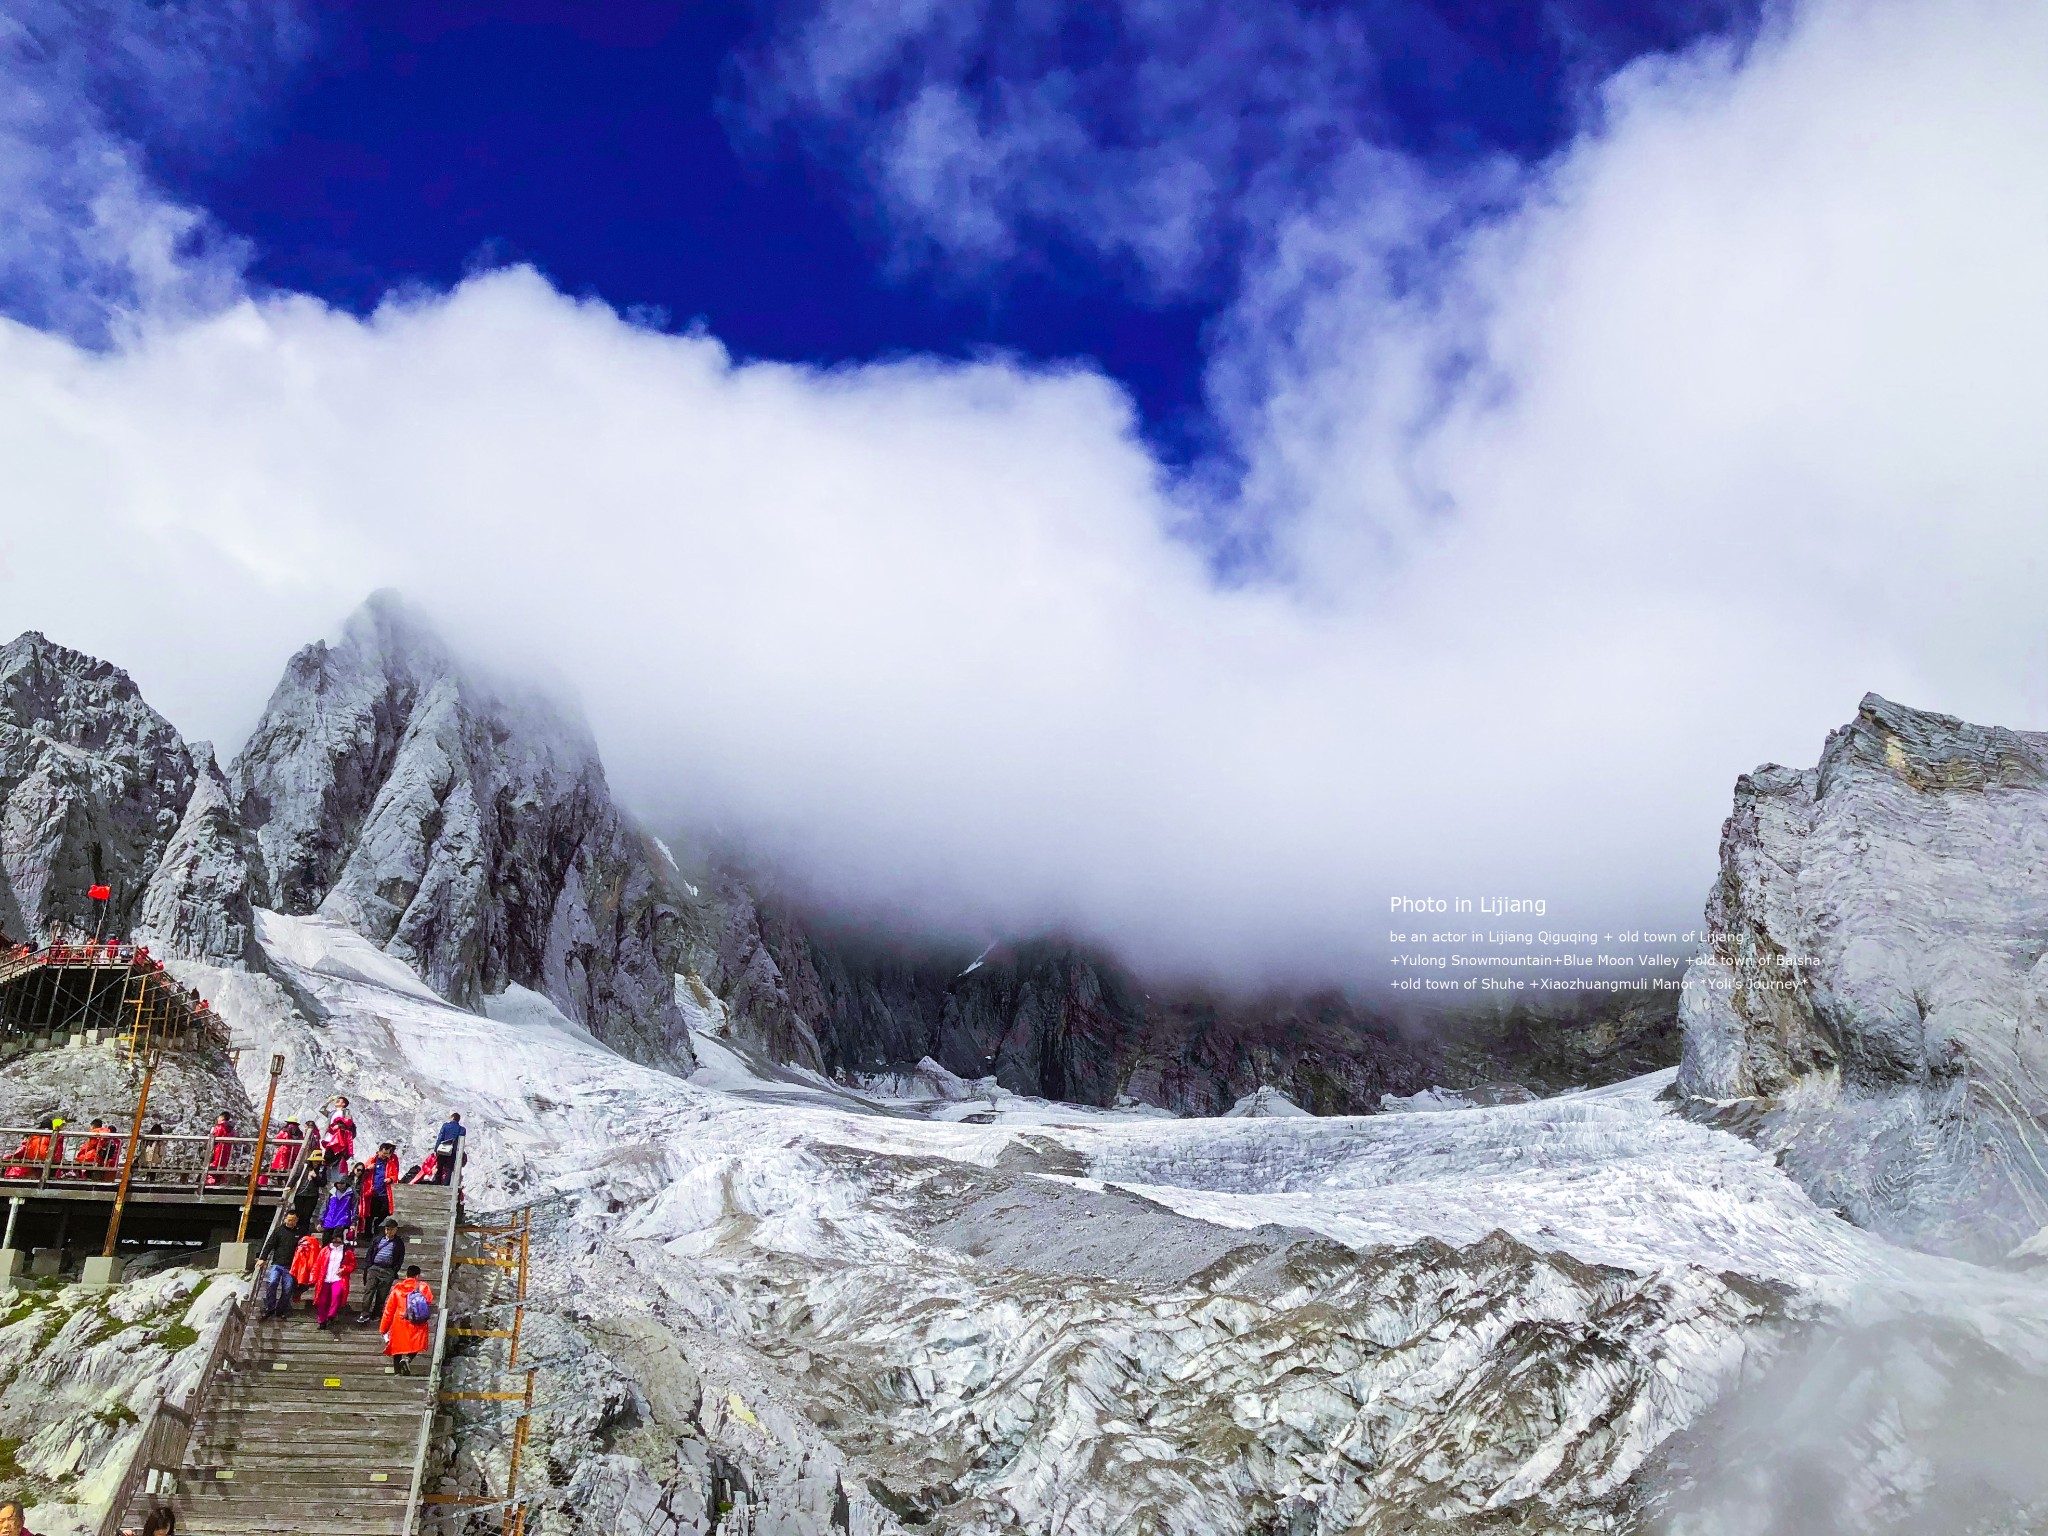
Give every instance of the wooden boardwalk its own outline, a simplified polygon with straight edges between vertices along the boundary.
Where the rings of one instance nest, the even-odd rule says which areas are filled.
[[[147,1421],[133,1461],[102,1527],[103,1536],[140,1521],[152,1504],[168,1503],[178,1511],[178,1530],[196,1536],[405,1536],[415,1527],[447,1333],[447,1294],[459,1200],[459,1169],[451,1185],[408,1185],[398,1190],[396,1212],[408,1243],[407,1262],[419,1264],[435,1296],[429,1350],[409,1375],[394,1374],[375,1326],[352,1321],[365,1300],[366,1270],[356,1271],[348,1304],[334,1330],[319,1330],[303,1302],[285,1319],[260,1318],[260,1274],[227,1321],[188,1407],[159,1406]]]

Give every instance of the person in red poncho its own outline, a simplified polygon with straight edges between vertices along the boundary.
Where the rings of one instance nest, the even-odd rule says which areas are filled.
[[[389,1293],[382,1314],[381,1329],[385,1342],[385,1353],[393,1358],[395,1372],[409,1375],[411,1359],[430,1347],[430,1323],[434,1298],[431,1289],[423,1279],[418,1265],[411,1265]]]
[[[375,1155],[363,1166],[359,1197],[359,1206],[364,1233],[373,1232],[381,1221],[392,1214],[394,1193],[401,1171],[394,1143],[387,1142],[380,1144]]]
[[[295,1119],[288,1121],[279,1136],[270,1155],[267,1172],[274,1174],[284,1174],[290,1172],[304,1138],[304,1132],[299,1122]]]
[[[294,1286],[293,1301],[309,1287],[316,1285],[319,1276],[320,1262],[323,1245],[321,1238],[310,1232],[299,1240],[290,1262],[290,1271]]]
[[[338,1173],[346,1170],[348,1162],[353,1158],[357,1129],[349,1110],[349,1103],[346,1097],[337,1096],[332,1102],[334,1108],[323,1144],[328,1166]]]
[[[222,1183],[222,1177],[229,1164],[232,1151],[233,1125],[227,1112],[222,1112],[211,1130],[208,1184]]]

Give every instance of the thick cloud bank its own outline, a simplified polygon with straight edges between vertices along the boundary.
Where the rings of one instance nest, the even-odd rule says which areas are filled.
[[[1748,49],[1640,66],[1609,85],[1598,125],[1474,224],[1452,191],[1368,159],[1280,226],[1222,333],[1216,389],[1251,475],[1227,502],[1167,479],[1137,440],[1127,401],[1091,373],[911,362],[822,373],[732,361],[713,337],[655,335],[515,269],[357,320],[289,296],[247,300],[99,353],[15,324],[0,328],[0,608],[20,626],[120,659],[186,731],[237,740],[290,649],[387,584],[514,665],[544,664],[582,695],[624,794],[655,816],[707,820],[792,860],[828,896],[970,931],[1063,923],[1124,943],[1139,959],[1235,973],[1362,974],[1397,893],[1545,898],[1550,924],[1693,925],[1733,775],[1768,757],[1806,763],[1864,690],[2015,726],[2048,722],[2043,620],[2048,332],[2048,12],[1970,1],[1813,7]],[[1267,553],[1252,578],[1219,585],[1197,527],[1251,529]]]

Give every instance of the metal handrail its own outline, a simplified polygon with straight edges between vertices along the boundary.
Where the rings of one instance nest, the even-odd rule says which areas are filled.
[[[449,1182],[450,1204],[441,1275],[443,1283],[438,1296],[438,1311],[428,1388],[427,1405],[422,1417],[415,1455],[412,1478],[404,1519],[400,1529],[404,1536],[412,1536],[420,1516],[426,1460],[439,1399],[449,1313],[448,1293],[453,1271],[453,1253],[460,1209],[461,1182],[466,1163],[466,1136],[456,1142],[456,1165]]]
[[[237,1204],[243,1196],[260,1138],[252,1136],[215,1137],[206,1133],[165,1133],[141,1136],[131,1187],[155,1192],[193,1190],[202,1192],[216,1185],[226,1188],[232,1178]],[[56,1132],[44,1127],[0,1127],[0,1147],[13,1146],[13,1152],[0,1152],[0,1188],[30,1185],[46,1189],[53,1180],[65,1184],[113,1183],[119,1176],[119,1162],[81,1162],[77,1155],[91,1138],[86,1129],[67,1126]],[[28,1160],[14,1157],[32,1138],[51,1138],[33,1173],[8,1177],[6,1167],[23,1167]],[[259,1194],[275,1191],[288,1185],[289,1175],[264,1170],[259,1175]],[[188,1160],[174,1156],[180,1147],[188,1147],[202,1155]],[[215,1147],[226,1146],[228,1154],[217,1167],[212,1160]],[[60,1160],[57,1155],[59,1141],[69,1141],[70,1156]],[[123,1142],[127,1138],[115,1131],[111,1140]]]
[[[258,1291],[257,1281],[251,1278],[249,1290],[237,1299],[215,1340],[206,1363],[181,1409],[160,1397],[150,1411],[108,1513],[100,1527],[99,1536],[119,1536],[120,1524],[143,1481],[152,1470],[171,1470],[183,1463],[207,1389],[223,1360],[238,1349],[247,1321],[247,1311]],[[265,1234],[265,1247],[300,1191],[310,1167],[309,1157],[314,1141],[308,1137],[302,1144]],[[184,1432],[172,1455],[169,1435],[164,1428],[165,1421]]]

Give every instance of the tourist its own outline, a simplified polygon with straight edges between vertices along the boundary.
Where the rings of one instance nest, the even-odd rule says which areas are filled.
[[[366,1167],[366,1176],[362,1191],[364,1203],[363,1218],[366,1230],[374,1230],[377,1224],[393,1213],[393,1190],[399,1178],[399,1164],[394,1143],[384,1142]]]
[[[294,1303],[307,1288],[317,1286],[323,1244],[319,1235],[309,1232],[300,1238],[291,1258],[292,1299]]]
[[[436,1153],[430,1153],[423,1163],[406,1176],[403,1182],[414,1184],[440,1182],[436,1179],[438,1159]]]
[[[262,1316],[281,1317],[288,1313],[294,1298],[293,1275],[293,1259],[301,1237],[297,1211],[287,1211],[280,1224],[271,1230],[258,1257],[258,1268],[264,1282]]]
[[[406,1244],[396,1219],[387,1217],[369,1246],[367,1279],[368,1291],[363,1311],[356,1320],[360,1324],[366,1324],[381,1316],[390,1291],[405,1264]]]
[[[449,1118],[440,1130],[435,1148],[436,1170],[433,1181],[438,1184],[447,1184],[455,1169],[459,1147],[466,1132],[458,1112],[451,1111]]]
[[[267,1172],[274,1174],[288,1174],[305,1138],[303,1129],[295,1118],[287,1121],[271,1154]]]
[[[35,1536],[26,1526],[23,1508],[19,1502],[12,1500],[0,1502],[0,1536]]]
[[[354,1223],[356,1212],[356,1195],[353,1186],[344,1184],[334,1189],[325,1202],[319,1223],[327,1242],[332,1243],[344,1238]]]
[[[79,1143],[73,1159],[81,1177],[86,1176],[85,1171],[98,1165],[104,1125],[100,1118],[93,1117],[85,1135]]]
[[[357,1260],[354,1248],[344,1241],[332,1238],[321,1251],[319,1263],[319,1285],[315,1301],[316,1325],[323,1330],[336,1320],[344,1308]]]
[[[210,1145],[208,1185],[222,1182],[231,1159],[234,1133],[232,1122],[227,1112],[222,1111],[210,1132]]]
[[[37,1178],[47,1162],[62,1159],[62,1138],[56,1133],[63,1122],[55,1117],[46,1117],[39,1128],[24,1138],[13,1154],[4,1174],[7,1179]]]
[[[324,1144],[328,1161],[338,1179],[353,1156],[357,1128],[349,1110],[349,1102],[346,1097],[338,1096],[330,1102],[333,1108]]]
[[[110,1178],[120,1159],[119,1140],[112,1126],[94,1117],[76,1158],[82,1176],[100,1179]]]
[[[174,1509],[170,1505],[158,1504],[148,1512],[141,1527],[123,1526],[121,1536],[176,1536],[176,1517]]]
[[[410,1361],[429,1348],[430,1342],[429,1326],[434,1298],[417,1265],[406,1267],[405,1276],[392,1287],[382,1310],[381,1329],[385,1342],[385,1353],[393,1358],[395,1372],[410,1375]]]
[[[158,1170],[164,1165],[165,1131],[160,1122],[152,1122],[148,1127],[139,1155],[139,1162],[143,1168],[153,1171]]]

